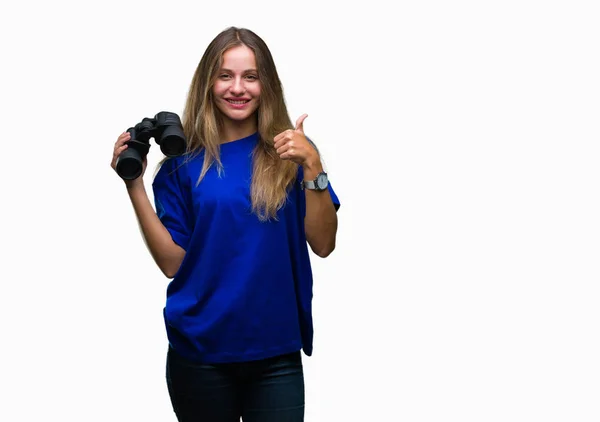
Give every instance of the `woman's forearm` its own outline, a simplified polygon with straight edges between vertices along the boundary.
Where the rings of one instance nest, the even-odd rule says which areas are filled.
[[[128,194],[132,203],[144,240],[154,260],[166,277],[173,278],[178,270],[185,255],[185,250],[173,241],[171,235],[160,220],[150,202],[143,183],[139,183],[134,186],[127,188]]]
[[[322,191],[317,191],[305,189],[306,201],[305,232],[307,240],[314,253],[323,258],[328,256],[335,248],[335,244],[337,229],[337,214],[330,194],[328,190]],[[304,180],[313,180],[323,169],[320,160],[316,160],[312,163],[308,163],[303,166]]]

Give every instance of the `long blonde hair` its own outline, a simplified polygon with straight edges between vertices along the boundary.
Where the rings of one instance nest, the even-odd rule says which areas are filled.
[[[235,46],[245,45],[254,52],[261,89],[260,102],[257,111],[259,141],[253,152],[253,172],[251,184],[251,196],[252,210],[262,222],[277,218],[277,211],[285,204],[289,188],[295,181],[298,167],[295,163],[280,159],[274,148],[274,137],[285,130],[293,128],[284,99],[283,90],[272,56],[265,42],[252,31],[242,28],[230,27],[219,34],[211,41],[202,57],[191,82],[185,107],[182,118],[184,133],[188,141],[187,154],[189,158],[204,150],[204,159],[202,169],[197,182],[199,184],[211,166],[217,163],[219,174],[222,170],[220,154],[222,120],[214,102],[212,90],[220,69],[224,52]]]

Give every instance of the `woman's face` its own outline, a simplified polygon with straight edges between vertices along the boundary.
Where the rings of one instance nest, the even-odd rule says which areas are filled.
[[[255,56],[252,50],[246,46],[243,45],[230,48],[223,55],[222,66],[219,71],[217,79],[213,87],[213,94],[216,105],[226,119],[239,123],[245,121],[253,116],[259,105],[261,89],[261,84],[258,78]]]

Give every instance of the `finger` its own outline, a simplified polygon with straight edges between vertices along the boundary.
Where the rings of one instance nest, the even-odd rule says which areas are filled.
[[[295,130],[299,131],[303,133],[304,133],[303,124],[303,123],[307,116],[308,118],[308,114],[304,114],[298,118],[296,122],[296,126]]]
[[[113,154],[113,160],[116,160],[119,155],[125,150],[129,147],[126,144],[115,148]]]
[[[277,148],[277,154],[281,156],[282,154],[291,149],[291,145],[287,143],[286,143]]]
[[[274,145],[275,149],[279,149],[285,146],[286,146],[289,148],[293,148],[295,145],[295,143],[294,139],[289,137],[285,137],[276,144]]]
[[[286,139],[291,139],[293,136],[293,131],[289,129],[277,135],[274,139],[274,144]]]
[[[129,147],[126,144],[119,147],[115,148],[113,155],[113,158],[111,162],[111,167],[116,170],[116,166],[117,160],[121,153],[127,149]]]
[[[125,132],[119,136],[116,143],[115,142],[115,147],[123,145],[123,144],[129,140],[130,140],[131,134],[130,136],[129,132]]]
[[[274,140],[274,144],[275,144],[279,141],[285,136],[285,132],[283,132],[281,133],[276,136],[275,136]]]
[[[274,144],[274,148],[277,149],[281,147],[291,141],[291,138],[287,137],[289,136],[285,136],[281,138]]]
[[[295,155],[295,150],[291,148],[279,156],[281,160],[291,160]]]
[[[274,144],[274,147],[276,150],[280,148],[284,145],[285,145],[287,141],[285,138],[278,141]]]

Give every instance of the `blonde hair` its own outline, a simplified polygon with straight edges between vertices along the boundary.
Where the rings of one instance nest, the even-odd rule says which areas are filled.
[[[293,128],[284,99],[283,90],[271,53],[264,41],[252,31],[241,28],[231,27],[218,34],[211,42],[203,55],[192,79],[182,119],[183,130],[188,142],[186,155],[190,158],[204,150],[204,159],[202,169],[197,181],[198,185],[212,165],[217,164],[219,173],[223,170],[220,155],[222,119],[214,103],[212,90],[222,63],[223,54],[232,47],[243,45],[251,49],[255,54],[258,76],[261,86],[260,102],[257,111],[257,121],[259,140],[252,154],[253,170],[251,185],[251,196],[252,210],[262,222],[277,218],[277,212],[286,202],[289,188],[295,181],[298,167],[294,162],[280,159],[274,148],[274,137],[285,130]]]

